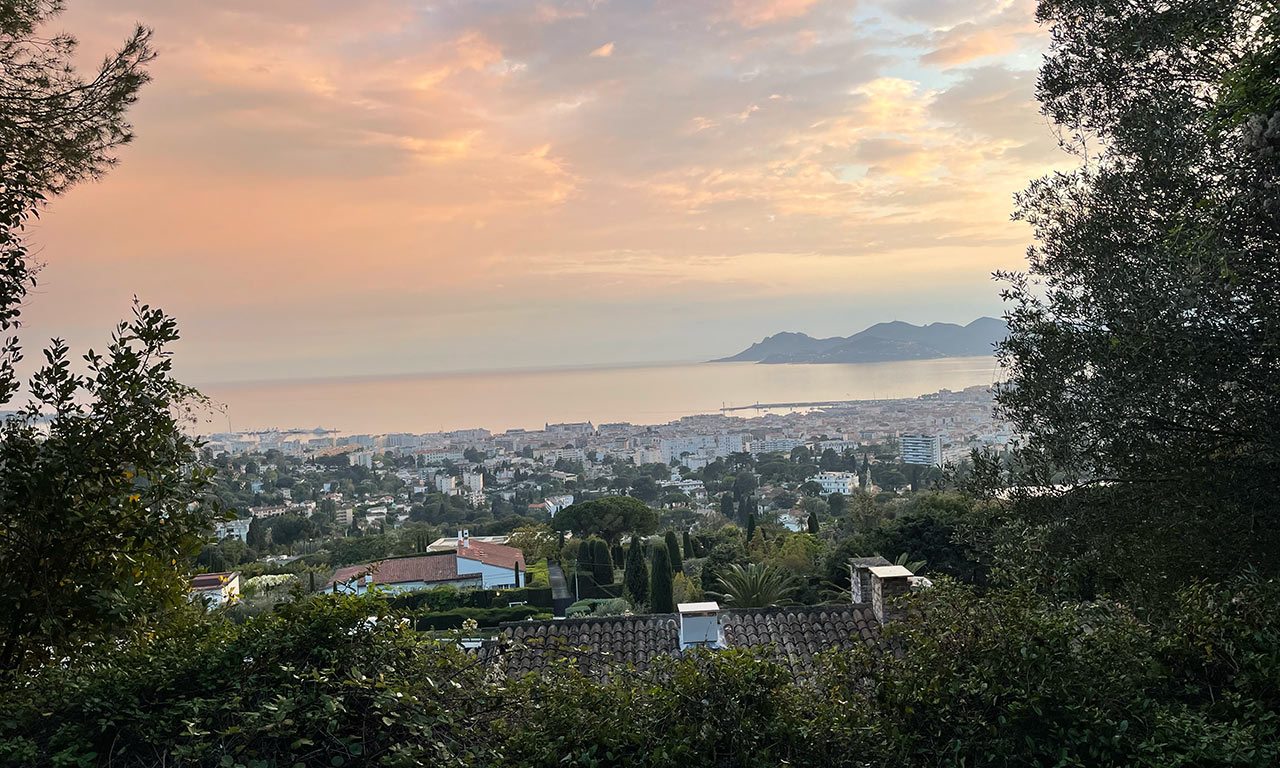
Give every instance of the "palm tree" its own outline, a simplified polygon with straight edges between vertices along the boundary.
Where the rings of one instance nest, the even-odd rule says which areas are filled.
[[[798,589],[795,578],[784,570],[775,566],[753,563],[746,567],[736,564],[730,565],[727,571],[720,576],[718,583],[723,591],[709,593],[720,599],[727,608],[760,608],[788,604],[790,596]]]
[[[908,554],[904,552],[895,560],[893,564],[905,567],[914,574],[919,574],[920,571],[925,568],[928,560],[922,559],[911,561]]]

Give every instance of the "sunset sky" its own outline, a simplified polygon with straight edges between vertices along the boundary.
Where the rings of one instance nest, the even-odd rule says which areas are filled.
[[[877,3],[806,0],[572,0],[567,2],[346,0],[74,0],[56,25],[79,36],[86,61],[96,62],[140,21],[154,28],[159,55],[133,116],[137,138],[103,182],[79,187],[53,203],[32,234],[45,270],[25,316],[27,345],[57,334],[77,345],[99,344],[135,294],[176,314],[184,331],[178,370],[195,382],[700,359],[732,353],[777,330],[846,335],[881,320],[965,322],[1001,310],[991,270],[1021,265],[1029,229],[1010,220],[1011,196],[1030,179],[1067,162],[1033,100],[1035,69],[1045,42],[1029,0],[886,0]]]

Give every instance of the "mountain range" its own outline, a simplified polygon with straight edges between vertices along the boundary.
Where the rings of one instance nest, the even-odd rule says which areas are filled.
[[[732,362],[751,361],[769,364],[796,363],[866,363],[967,356],[991,355],[995,344],[1008,335],[1007,325],[1001,320],[983,316],[965,326],[949,323],[933,323],[921,326],[899,321],[880,323],[847,337],[814,338],[802,333],[782,332],[768,337],[733,356],[718,359],[710,362]]]

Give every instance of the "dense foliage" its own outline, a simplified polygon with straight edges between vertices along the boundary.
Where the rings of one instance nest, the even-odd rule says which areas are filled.
[[[1167,593],[1169,585],[1215,577],[1222,563],[1252,562],[1274,574],[1280,566],[1280,375],[1280,183],[1280,15],[1269,0],[1176,0],[1151,4],[1124,0],[1043,0],[1038,16],[1052,31],[1052,44],[1037,89],[1045,114],[1062,129],[1065,145],[1086,160],[1078,170],[1035,181],[1019,199],[1019,215],[1036,230],[1027,273],[1008,275],[1011,335],[1000,351],[1011,378],[998,396],[1000,408],[1031,439],[1020,457],[1021,501],[1000,534],[1017,538],[1005,553],[1035,552],[1018,559],[1019,575],[1085,596],[1115,590]],[[1085,490],[1051,493],[1047,488],[1064,485]]]
[[[196,465],[196,446],[181,430],[196,394],[172,379],[169,348],[178,338],[175,320],[135,300],[133,319],[118,325],[104,354],[89,351],[77,362],[65,342],[55,338],[25,388],[30,399],[0,425],[0,569],[7,575],[0,583],[0,675],[7,677],[61,654],[140,631],[186,597],[185,565],[198,550],[215,508],[203,497],[209,475]],[[46,0],[0,2],[0,328],[9,334],[0,348],[0,405],[8,405],[20,390],[15,365],[23,355],[16,332],[22,305],[35,281],[26,243],[26,227],[47,197],[82,179],[95,177],[112,163],[111,149],[130,139],[125,110],[147,77],[144,67],[151,57],[147,32],[141,28],[87,81],[73,67],[74,39],[63,34],[48,39],[39,30],[61,7]]]
[[[919,621],[904,623],[895,636],[906,655],[863,650],[823,657],[814,677],[799,680],[774,661],[746,652],[698,652],[663,661],[646,673],[619,669],[607,684],[585,679],[571,665],[547,676],[512,680],[488,677],[487,668],[446,642],[440,644],[408,629],[376,598],[313,597],[239,626],[190,615],[157,633],[50,670],[4,695],[0,734],[0,765],[109,765],[137,768],[165,765],[523,765],[774,766],[781,764],[848,766],[1037,765],[1255,766],[1280,760],[1280,638],[1273,617],[1280,608],[1280,584],[1247,575],[1219,587],[1196,587],[1178,593],[1164,622],[1148,624],[1120,605],[1054,603],[1025,589],[981,594],[947,582],[919,598]]]

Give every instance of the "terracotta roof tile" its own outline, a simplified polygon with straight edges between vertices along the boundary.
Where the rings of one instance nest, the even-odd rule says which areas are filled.
[[[481,655],[514,676],[542,670],[557,663],[572,664],[597,677],[606,677],[617,668],[647,669],[657,657],[679,654],[679,618],[671,614],[508,623],[501,626],[511,645],[495,644],[486,646]],[[735,610],[721,609],[720,618],[727,648],[756,648],[801,676],[812,669],[815,655],[834,650],[849,650],[862,644],[885,648],[877,620],[868,604],[785,607]]]
[[[410,582],[439,582],[457,580],[459,576],[456,555],[452,552],[415,557],[395,558],[382,561],[339,568],[325,586],[327,588],[337,583],[345,583],[368,574],[366,578],[361,578],[361,584],[394,584]]]
[[[490,542],[485,542],[474,539],[469,539],[467,544],[460,544],[457,550],[457,556],[478,561],[490,565],[498,567],[511,568],[518,562],[521,570],[526,570],[523,552],[518,548]]]

